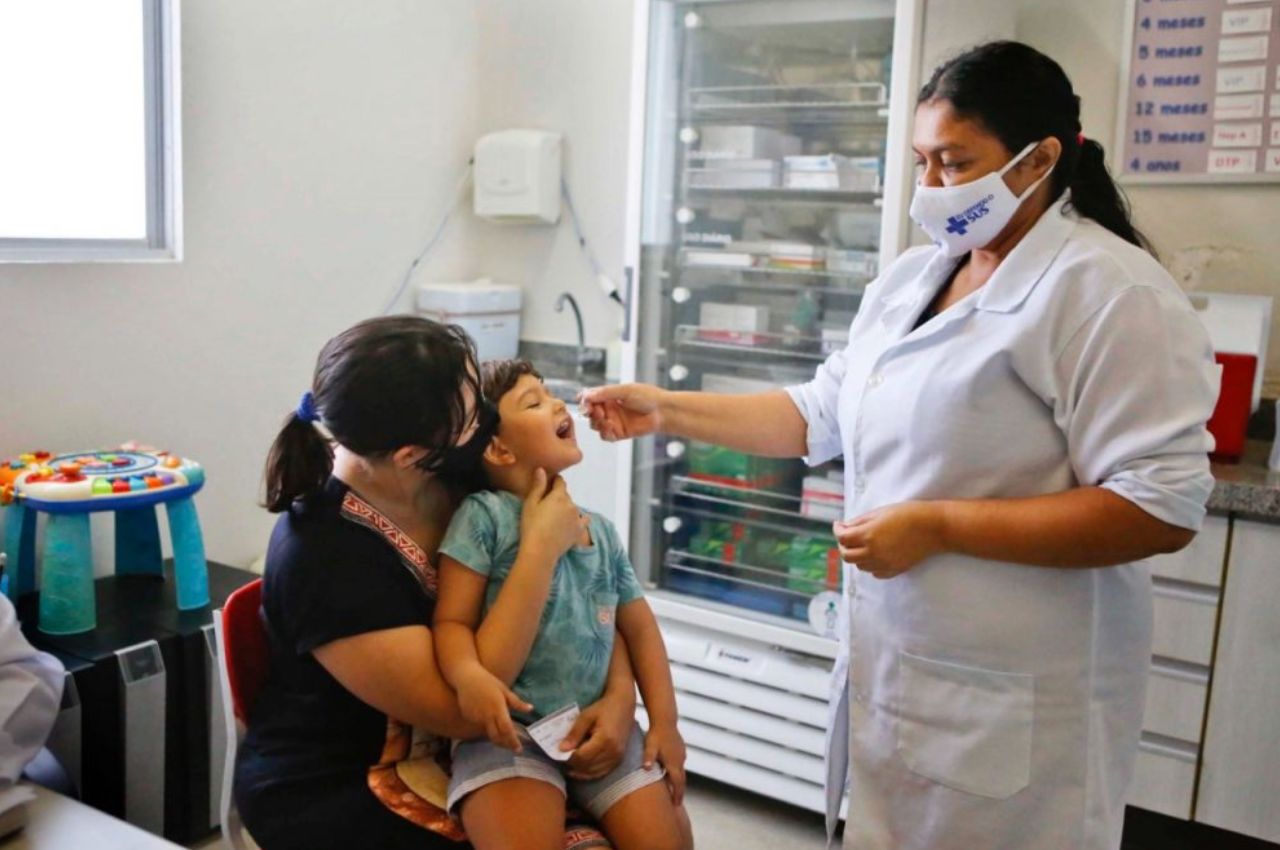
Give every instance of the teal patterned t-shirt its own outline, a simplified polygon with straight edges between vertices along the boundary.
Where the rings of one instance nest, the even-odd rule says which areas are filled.
[[[618,608],[643,596],[627,555],[611,522],[596,513],[587,512],[591,545],[573,547],[557,562],[534,644],[512,690],[535,707],[531,716],[519,718],[533,721],[574,702],[583,708],[601,698],[612,653]],[[483,614],[490,610],[515,561],[519,547],[522,498],[505,491],[483,491],[467,497],[455,513],[439,551],[488,579]]]

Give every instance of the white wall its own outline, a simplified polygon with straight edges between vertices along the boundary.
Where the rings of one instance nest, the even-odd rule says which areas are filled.
[[[185,2],[183,52],[186,258],[179,264],[136,265],[0,266],[0,456],[36,448],[68,450],[102,446],[133,438],[160,444],[205,463],[209,484],[197,500],[210,557],[244,565],[264,550],[273,518],[258,506],[262,465],[279,423],[308,386],[317,350],[330,335],[378,310],[421,245],[470,150],[477,124],[478,26],[471,0],[406,0],[316,4],[302,0]],[[474,273],[471,222],[462,216],[426,272],[457,276]]]
[[[1186,289],[1280,296],[1280,239],[1276,239],[1276,218],[1280,210],[1280,187],[1273,185],[1217,185],[1193,186],[1135,186],[1127,188],[1137,224],[1153,242],[1164,264]],[[1086,134],[1100,140],[1109,151],[1113,147],[1126,2],[1115,0],[1075,0],[1069,4],[1050,0],[1019,0],[1017,13],[1018,37],[1057,59],[1071,78],[1083,105],[1082,123]],[[1273,398],[1280,393],[1280,312],[1275,311],[1264,391]]]
[[[565,135],[565,172],[587,235],[607,273],[622,287],[633,5],[633,0],[478,0],[483,58],[479,82],[481,94],[479,126],[481,132],[518,127],[557,130]],[[553,302],[560,291],[572,291],[583,311],[588,345],[605,346],[621,329],[622,308],[604,296],[581,253],[566,214],[558,227],[503,227],[485,223],[477,224],[481,270],[495,279],[521,284],[526,290],[521,337],[541,341],[571,343],[576,333],[571,315],[554,313]]]

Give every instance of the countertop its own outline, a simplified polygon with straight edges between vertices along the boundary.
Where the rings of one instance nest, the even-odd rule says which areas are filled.
[[[1251,440],[1246,443],[1245,455],[1238,464],[1212,464],[1212,472],[1216,480],[1216,485],[1208,503],[1209,511],[1221,514],[1229,513],[1244,518],[1280,523],[1280,471],[1269,470],[1267,464],[1271,446],[1267,441]]]

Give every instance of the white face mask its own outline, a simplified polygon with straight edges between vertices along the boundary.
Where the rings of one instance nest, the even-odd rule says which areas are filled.
[[[928,187],[917,184],[909,212],[912,219],[929,235],[948,257],[954,258],[990,243],[1007,225],[1022,203],[1053,171],[1053,166],[1020,195],[1015,196],[1003,179],[1003,175],[1041,143],[1033,141],[998,171],[989,173],[976,180],[956,186]]]

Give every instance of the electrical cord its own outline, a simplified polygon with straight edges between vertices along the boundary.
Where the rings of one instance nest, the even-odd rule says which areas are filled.
[[[561,193],[570,217],[571,223],[581,251],[586,259],[597,282],[605,294],[620,305],[624,303],[616,285],[603,268],[586,238],[582,225],[572,199],[567,180],[562,174],[561,185]]]
[[[443,235],[461,198],[468,179],[471,175],[474,164],[474,158],[470,158],[462,172],[446,209],[431,238],[407,268],[399,285],[392,296],[388,299],[381,311],[381,315],[388,315],[404,293],[416,269],[435,247]]]

